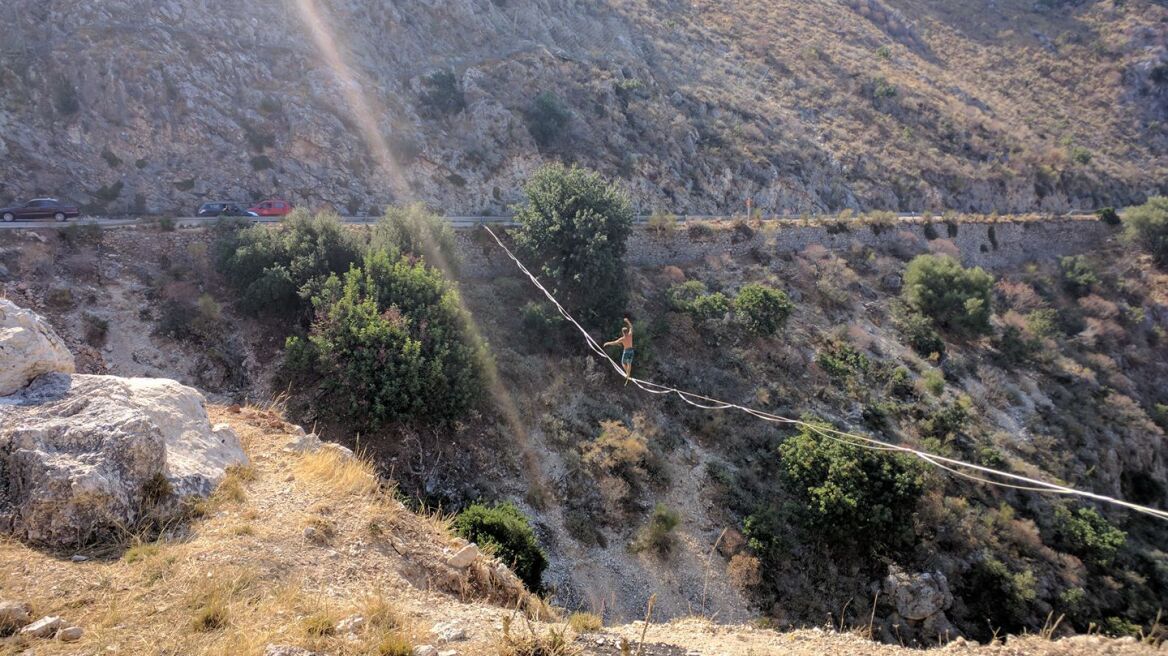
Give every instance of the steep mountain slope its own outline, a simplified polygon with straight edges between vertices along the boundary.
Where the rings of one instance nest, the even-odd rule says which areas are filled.
[[[11,0],[0,9],[5,35],[0,47],[0,200],[50,193],[74,198],[95,212],[191,211],[197,202],[223,197],[250,199],[273,195],[353,213],[375,211],[394,200],[422,199],[453,213],[500,212],[517,197],[518,183],[546,158],[579,161],[627,181],[642,211],[714,212],[740,210],[748,197],[763,211],[816,212],[850,207],[911,210],[948,207],[989,212],[1128,204],[1163,186],[1168,140],[1168,9],[1155,0],[927,2],[923,0],[763,1],[634,0],[585,3],[568,0],[466,0],[452,3],[284,0],[265,4],[217,0],[101,0],[90,2]]]

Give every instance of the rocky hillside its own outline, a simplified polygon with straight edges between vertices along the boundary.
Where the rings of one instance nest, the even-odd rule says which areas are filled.
[[[823,625],[867,628],[887,643],[929,643],[942,636],[988,639],[994,629],[1036,632],[1061,617],[1056,635],[1102,627],[1113,635],[1155,630],[1156,610],[1168,604],[1164,526],[1138,515],[972,484],[929,471],[897,527],[908,539],[896,548],[872,553],[851,548],[858,538],[824,538],[792,512],[803,503],[786,483],[780,449],[799,436],[744,416],[700,410],[621,387],[584,354],[577,337],[541,320],[528,304],[536,298],[527,280],[509,272],[496,247],[464,234],[461,293],[492,353],[498,381],[483,406],[449,425],[395,424],[359,434],[280,376],[280,346],[289,322],[245,317],[209,261],[216,236],[200,230],[71,230],[9,231],[0,236],[5,294],[47,316],[75,352],[82,372],[172,376],[207,391],[217,400],[281,400],[299,423],[368,453],[407,498],[453,510],[478,501],[513,501],[531,518],[551,564],[541,580],[556,605],[596,613],[617,624],[643,617],[651,593],[658,619],[704,615],[735,624],[758,616],[783,629]],[[636,232],[630,309],[638,320],[638,374],[794,417],[810,413],[845,428],[1159,507],[1166,505],[1168,399],[1160,382],[1168,375],[1168,279],[1144,257],[1126,258],[1115,228],[1101,223],[905,222],[895,226],[876,220],[811,226],[699,224],[671,233]],[[944,339],[942,356],[914,352],[896,309],[907,263],[921,253],[951,254],[988,267],[994,277],[992,330],[982,337]],[[793,302],[792,315],[779,335],[755,336],[726,307],[710,312],[678,303],[680,290],[732,297],[748,282],[779,286]],[[1084,248],[1075,230],[1092,235],[1090,256],[1057,260]]]
[[[201,200],[282,196],[305,205],[331,204],[343,213],[376,212],[390,202],[421,199],[452,213],[502,213],[517,197],[519,183],[545,159],[576,160],[626,181],[642,211],[741,212],[747,197],[766,212],[818,212],[852,208],[911,210],[948,208],[999,212],[1131,204],[1164,185],[1168,146],[1168,9],[1155,0],[979,0],[972,2],[909,0],[739,0],[717,3],[678,0],[583,3],[566,0],[466,0],[450,3],[370,1],[241,3],[224,0],[99,0],[92,2],[12,0],[0,7],[0,202],[44,193],[73,198],[92,212],[190,212]]]

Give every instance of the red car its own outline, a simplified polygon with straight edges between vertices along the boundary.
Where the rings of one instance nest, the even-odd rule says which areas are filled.
[[[294,207],[291,203],[281,200],[266,200],[259,203],[248,209],[262,217],[271,217],[273,216],[282,217],[292,212]]]

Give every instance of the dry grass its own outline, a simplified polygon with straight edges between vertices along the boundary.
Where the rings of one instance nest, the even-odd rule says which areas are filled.
[[[374,465],[369,459],[361,457],[351,457],[337,449],[325,448],[313,453],[304,454],[296,464],[294,470],[297,477],[319,487],[327,487],[331,493],[341,495],[368,496],[377,491],[380,486]]]
[[[524,628],[517,630],[513,627],[515,616],[503,617],[503,627],[495,645],[498,656],[575,656],[583,651],[567,637],[567,631],[563,628],[549,628],[544,634],[525,619]]]
[[[202,513],[194,518],[180,541],[152,541],[133,536],[118,560],[71,563],[11,542],[0,541],[0,598],[28,601],[38,613],[60,615],[86,629],[81,642],[72,646],[50,641],[36,644],[37,654],[107,653],[260,656],[268,644],[292,644],[339,656],[409,654],[425,626],[467,612],[459,598],[426,591],[449,583],[431,578],[447,557],[440,549],[449,539],[444,519],[420,518],[405,511],[379,484],[368,461],[348,459],[326,450],[305,457],[282,453],[287,427],[269,412],[249,408],[237,413],[211,408],[212,420],[231,423],[248,447],[253,466],[231,471]],[[336,621],[354,615],[365,617],[364,627],[354,636],[335,635]],[[306,542],[302,534],[306,522],[331,537],[326,545]],[[367,525],[378,525],[378,538],[370,543]],[[0,654],[8,655],[10,644],[0,640]]]
[[[568,620],[569,626],[577,633],[583,633],[596,632],[603,628],[603,619],[598,615],[587,612],[576,612],[571,615]]]

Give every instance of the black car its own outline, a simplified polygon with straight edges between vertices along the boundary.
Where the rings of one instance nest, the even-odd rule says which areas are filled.
[[[0,208],[0,221],[9,222],[19,219],[46,219],[50,218],[60,221],[64,221],[68,218],[77,218],[80,214],[79,209],[74,206],[67,205],[53,198],[41,198],[31,200],[23,205]]]
[[[196,216],[201,217],[258,217],[257,213],[250,211],[235,203],[227,202],[212,202],[205,203],[198,208]]]

